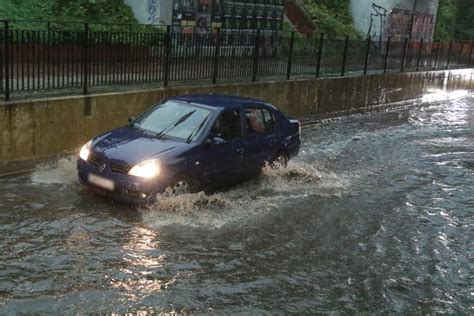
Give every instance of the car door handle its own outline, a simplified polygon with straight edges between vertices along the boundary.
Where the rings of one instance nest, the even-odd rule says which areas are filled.
[[[243,154],[244,153],[244,149],[243,148],[240,148],[236,149],[236,152],[240,154]]]

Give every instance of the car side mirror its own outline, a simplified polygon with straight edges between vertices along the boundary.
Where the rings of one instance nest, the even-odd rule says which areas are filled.
[[[132,116],[128,118],[128,123],[132,123],[135,119],[135,118],[136,117]]]
[[[207,145],[211,147],[221,146],[222,145],[226,144],[226,141],[223,139],[218,137],[214,137],[212,138],[208,138],[206,142]]]

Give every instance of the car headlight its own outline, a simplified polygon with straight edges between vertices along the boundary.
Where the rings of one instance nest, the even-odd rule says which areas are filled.
[[[90,152],[92,141],[91,139],[90,141],[85,144],[81,149],[79,154],[80,158],[86,161],[87,161]]]
[[[142,162],[138,164],[131,168],[128,174],[131,175],[144,178],[151,178],[155,177],[159,174],[161,169],[160,164],[158,159],[151,159]]]

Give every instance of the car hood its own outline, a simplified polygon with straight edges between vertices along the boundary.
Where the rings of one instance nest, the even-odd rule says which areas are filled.
[[[161,158],[165,155],[171,154],[190,145],[186,143],[165,139],[158,139],[153,135],[141,130],[129,126],[125,126],[102,135],[95,140],[92,147],[94,152],[111,160],[120,161],[129,164],[135,164],[147,159],[156,158]]]

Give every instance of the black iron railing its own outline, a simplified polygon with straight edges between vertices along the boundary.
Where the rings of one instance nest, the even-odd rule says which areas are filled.
[[[253,32],[221,31],[211,34],[184,34],[172,33],[169,27],[164,31],[137,32],[129,31],[105,32],[92,30],[86,22],[81,30],[25,29],[12,29],[9,21],[4,21],[0,36],[0,92],[8,101],[12,94],[35,91],[49,91],[63,89],[88,93],[90,87],[159,83],[167,86],[172,82],[184,82],[188,81],[216,83],[223,80],[255,81],[262,79],[289,79],[299,76],[321,77],[393,72],[416,71],[471,67],[473,59],[473,43],[465,41],[452,41],[448,43],[415,39],[374,38],[327,38],[322,34],[309,38],[297,37],[294,33],[289,36],[283,36],[257,31]]]

